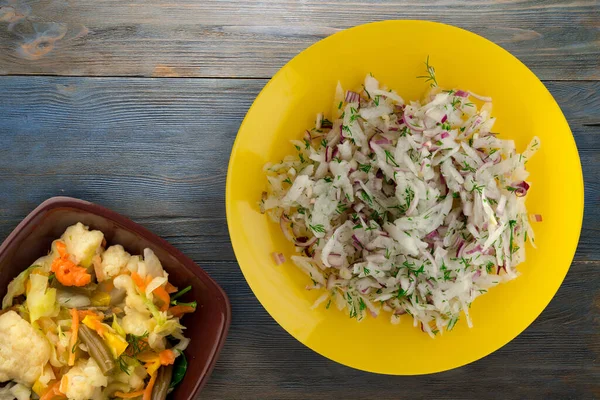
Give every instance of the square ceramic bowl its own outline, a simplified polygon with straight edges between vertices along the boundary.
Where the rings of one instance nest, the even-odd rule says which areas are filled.
[[[13,231],[0,246],[0,298],[4,297],[9,282],[39,257],[46,254],[53,240],[59,237],[67,227],[78,222],[103,232],[108,244],[121,244],[130,254],[143,254],[144,247],[152,249],[169,275],[169,280],[176,286],[181,288],[191,285],[192,289],[188,296],[196,300],[198,304],[196,312],[183,318],[182,324],[187,327],[185,333],[192,341],[184,353],[188,361],[187,373],[182,381],[168,398],[182,400],[194,399],[207,381],[224,343],[230,323],[231,313],[229,301],[225,293],[214,280],[191,260],[167,242],[141,226],[115,212],[98,205],[86,201],[65,197],[54,197],[45,201],[28,215]]]

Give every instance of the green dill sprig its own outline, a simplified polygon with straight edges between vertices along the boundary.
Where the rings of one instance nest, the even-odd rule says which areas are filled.
[[[435,70],[433,66],[429,64],[429,54],[426,59],[425,63],[427,75],[419,76],[416,78],[420,78],[425,79],[425,82],[430,82],[430,87],[434,87],[438,86],[438,85],[435,74]]]
[[[320,224],[314,225],[309,224],[310,229],[314,231],[314,232],[321,233],[325,233],[326,231],[323,225]]]

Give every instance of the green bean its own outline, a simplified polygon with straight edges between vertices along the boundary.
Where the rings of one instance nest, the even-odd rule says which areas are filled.
[[[100,368],[104,375],[108,375],[113,371],[116,366],[110,350],[107,345],[97,333],[86,326],[82,324],[79,328],[79,336],[88,349],[88,353],[92,356]]]
[[[158,375],[156,380],[152,391],[151,400],[165,400],[169,389],[172,377],[173,369],[172,365],[161,367],[158,371]]]

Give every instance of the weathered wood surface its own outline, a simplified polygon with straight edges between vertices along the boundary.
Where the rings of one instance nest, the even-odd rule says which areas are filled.
[[[282,330],[265,311],[250,291],[235,260],[227,234],[224,206],[224,187],[228,157],[240,121],[266,80],[6,77],[0,79],[0,237],[5,237],[25,214],[47,197],[60,194],[90,199],[131,217],[167,239],[205,268],[226,290],[232,301],[233,319],[230,336],[202,399],[322,399],[336,397],[346,399],[453,398],[496,398],[585,399],[600,396],[600,369],[596,361],[600,351],[600,261],[600,247],[597,242],[600,217],[600,163],[597,131],[600,82],[546,82],[569,121],[580,150],[586,186],[586,213],[580,246],[567,279],[546,311],[519,337],[499,351],[471,365],[452,371],[427,377],[389,377],[364,373],[341,366],[310,351]]]
[[[0,237],[7,234],[25,214],[47,197],[60,194],[89,199],[115,209],[148,227],[187,252],[195,252],[200,260],[235,261],[226,226],[224,190],[227,163],[235,135],[248,107],[266,82],[262,80],[94,78],[6,77],[0,79],[0,211]],[[600,122],[599,82],[546,82],[548,87],[561,106],[570,124],[580,151],[586,187],[585,221],[576,260],[600,260],[598,237],[600,221],[600,142],[596,123]]]
[[[345,367],[312,352],[277,325],[261,306],[245,283],[236,263],[206,263],[202,265],[230,294],[233,310],[232,329],[220,359],[202,398],[211,399],[360,399],[368,400],[407,399],[587,399],[600,398],[600,367],[597,363],[600,356],[600,295],[598,291],[599,262],[575,262],[556,296],[538,319],[522,334],[501,349],[479,361],[458,369],[430,376],[400,377],[370,374]],[[410,359],[399,359],[398,363],[410,363]],[[357,338],[357,345],[362,341],[370,338]]]
[[[233,320],[229,336],[212,377],[202,394],[202,399],[586,399],[600,398],[600,168],[600,6],[597,0],[536,1],[532,0],[338,1],[327,0],[221,1],[180,0],[168,3],[162,1],[66,0],[0,0],[0,75],[27,75],[23,76],[0,76],[0,240],[7,236],[17,223],[41,201],[57,194],[89,199],[125,214],[165,238],[205,268],[226,290],[232,302]],[[492,355],[456,370],[424,377],[392,377],[365,373],[341,366],[307,349],[278,326],[257,301],[242,276],[231,248],[226,225],[224,190],[228,157],[240,122],[255,97],[273,73],[304,48],[335,31],[366,22],[386,19],[427,19],[453,24],[483,35],[520,57],[544,81],[567,117],[579,149],[585,180],[585,216],[580,244],[568,276],[548,308],[523,334]],[[70,75],[64,78],[32,75]]]
[[[261,1],[181,0],[174,2],[159,0],[120,1],[116,0],[54,0],[48,1],[0,0],[0,74],[42,74],[88,76],[269,77],[291,58],[313,43],[339,30],[364,23],[389,19],[425,19],[447,23],[473,31],[501,45],[518,57],[542,79],[600,79],[600,7],[597,0],[542,1],[538,0],[489,1],[477,0],[396,1],[296,0]],[[452,51],[453,43],[448,43],[448,51]]]

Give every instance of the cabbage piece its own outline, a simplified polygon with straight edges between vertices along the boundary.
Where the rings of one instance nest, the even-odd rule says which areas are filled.
[[[164,270],[159,259],[151,249],[147,248],[144,251],[144,261],[146,264],[146,269],[147,273],[154,278],[164,276]]]
[[[48,288],[48,277],[37,274],[31,274],[30,277],[31,287],[27,293],[26,304],[30,314],[30,322],[33,323],[42,317],[54,317],[58,315],[59,310],[59,306],[57,302],[57,290],[53,288]]]
[[[56,299],[60,305],[69,308],[77,308],[86,307],[91,305],[91,301],[89,297],[85,295],[78,293],[65,290],[57,290],[57,294]]]
[[[34,268],[38,267],[37,265],[33,265],[28,268],[20,273],[17,277],[12,280],[8,286],[7,293],[3,299],[2,306],[2,310],[12,306],[14,298],[19,296],[25,294],[25,286],[27,279],[30,275]]]

